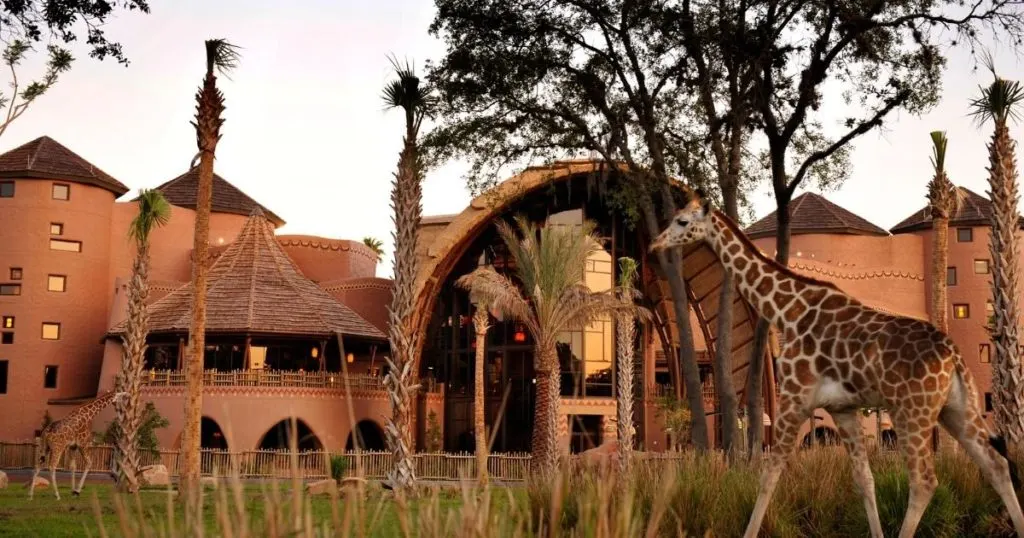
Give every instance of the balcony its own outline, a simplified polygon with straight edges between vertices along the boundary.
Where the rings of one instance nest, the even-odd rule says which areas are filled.
[[[311,371],[240,370],[230,371],[205,370],[203,376],[204,387],[241,387],[325,389],[363,391],[385,391],[384,377],[361,374],[351,374],[347,375],[337,372]],[[153,387],[183,387],[187,386],[185,370],[148,370],[143,373],[143,385]],[[441,385],[431,378],[421,379],[422,393],[441,393]]]

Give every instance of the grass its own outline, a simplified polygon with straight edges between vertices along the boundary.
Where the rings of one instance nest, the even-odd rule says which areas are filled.
[[[423,489],[407,501],[373,485],[343,490],[340,495],[308,496],[290,480],[278,488],[268,484],[253,486],[234,481],[205,495],[203,524],[186,526],[176,505],[170,518],[166,491],[145,491],[135,498],[113,494],[109,486],[87,486],[84,498],[56,502],[51,495],[42,495],[30,503],[19,485],[0,493],[0,536],[101,536],[99,520],[109,536],[229,536],[234,538],[300,536],[376,536],[481,538],[488,537],[592,537],[597,538],[706,536],[729,537],[742,535],[757,493],[759,470],[758,464],[726,465],[719,455],[687,455],[680,461],[652,461],[639,464],[621,483],[612,472],[575,469],[549,484],[532,484],[524,488],[475,488]],[[803,451],[782,477],[762,528],[762,536],[784,538],[865,536],[869,534],[860,495],[853,483],[850,462],[842,448]],[[1014,537],[1005,509],[972,462],[961,453],[942,453],[937,459],[938,489],[921,522],[917,537]],[[906,507],[908,494],[907,477],[901,460],[896,454],[876,454],[871,457],[880,516],[887,537],[897,535]],[[90,501],[95,493],[100,520]]]

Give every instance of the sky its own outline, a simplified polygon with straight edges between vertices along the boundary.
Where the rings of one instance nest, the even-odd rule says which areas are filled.
[[[411,59],[417,66],[444,53],[442,44],[426,32],[435,12],[433,0],[289,0],[153,0],[150,15],[124,13],[106,25],[108,37],[123,44],[130,66],[88,58],[83,49],[77,49],[75,66],[0,137],[1,152],[43,135],[52,137],[133,189],[154,187],[184,172],[197,151],[193,126],[194,96],[205,70],[203,40],[222,37],[243,47],[239,68],[218,82],[226,98],[225,124],[214,171],[286,220],[279,232],[358,240],[368,235],[384,240],[386,255],[376,272],[383,277],[391,276],[392,226],[389,196],[404,124],[400,112],[385,110],[379,94],[393,72],[388,55]],[[872,132],[854,142],[851,175],[839,189],[825,193],[830,200],[887,229],[924,205],[925,186],[931,176],[929,131],[945,129],[950,140],[946,166],[952,182],[985,194],[989,126],[978,128],[967,114],[969,101],[992,76],[984,70],[972,71],[972,60],[966,52],[953,51],[945,74],[942,103],[921,117],[901,113],[883,132]],[[448,163],[424,178],[424,215],[458,213],[470,200],[459,163]],[[1004,78],[1024,79],[1022,64],[1012,52],[995,46],[996,64]],[[766,185],[752,199],[758,218],[775,209]],[[18,72],[22,79],[42,73],[40,53]],[[1010,133],[1019,140],[1024,128],[1016,124]]]

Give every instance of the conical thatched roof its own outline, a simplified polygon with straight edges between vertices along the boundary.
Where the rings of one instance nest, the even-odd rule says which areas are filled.
[[[950,217],[949,225],[966,226],[990,226],[993,210],[991,200],[969,189],[962,187],[956,187],[960,195],[960,205],[956,212]],[[889,230],[894,234],[918,231],[932,228],[932,220],[928,206],[924,206]],[[1024,218],[1021,222],[1024,228]]]
[[[11,178],[32,178],[52,180],[60,180],[97,186],[120,196],[129,191],[128,187],[58,142],[47,136],[42,136],[0,155],[0,177]]]
[[[789,207],[790,217],[790,230],[793,235],[804,234],[838,234],[888,236],[888,232],[863,218],[815,193],[807,192],[791,200]],[[775,236],[777,227],[776,212],[772,212],[743,231],[752,239]]]
[[[276,225],[280,226],[285,223],[281,218],[268,209],[257,202],[234,185],[215,173],[213,177],[211,207],[214,212],[248,215],[256,208],[261,209]],[[191,169],[183,174],[154,188],[162,193],[170,204],[196,210],[198,186],[198,167]]]
[[[322,336],[345,335],[379,339],[387,338],[382,332],[304,276],[276,240],[273,224],[268,220],[261,209],[256,207],[236,239],[215,261],[209,272],[207,299],[207,332]],[[191,317],[192,286],[190,282],[149,306],[151,333],[188,331]],[[123,323],[114,328],[112,333],[120,333],[124,327]]]

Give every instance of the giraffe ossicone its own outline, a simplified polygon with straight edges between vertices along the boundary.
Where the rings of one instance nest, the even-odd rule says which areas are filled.
[[[129,395],[125,392],[110,391],[77,408],[67,416],[51,423],[43,429],[36,441],[36,450],[33,476],[29,488],[29,498],[33,499],[36,480],[44,463],[50,471],[50,480],[58,501],[60,496],[56,478],[56,468],[63,454],[69,449],[77,449],[84,466],[82,476],[76,487],[74,473],[71,477],[73,495],[79,495],[83,487],[91,465],[89,450],[93,444],[92,422],[95,416],[107,406],[120,401]]]
[[[883,407],[890,411],[910,477],[909,503],[899,537],[912,538],[937,486],[930,433],[940,423],[963,447],[1004,502],[1018,536],[1024,538],[1024,518],[1015,493],[1016,469],[1007,457],[1004,440],[990,433],[980,410],[978,394],[971,375],[952,340],[926,321],[884,313],[861,303],[832,284],[801,275],[765,256],[725,214],[713,209],[702,192],[686,189],[692,197],[651,245],[651,251],[705,242],[716,255],[741,296],[783,335],[785,344],[778,359],[779,411],[774,424],[776,444],[761,476],[758,496],[744,537],[756,537],[782,471],[796,450],[799,429],[817,407],[826,409],[834,418],[853,463],[854,482],[860,490],[872,537],[883,537],[868,458],[857,413],[863,407]]]

